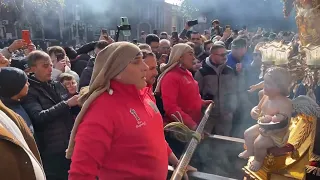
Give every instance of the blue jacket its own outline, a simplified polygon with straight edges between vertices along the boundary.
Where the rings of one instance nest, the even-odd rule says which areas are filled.
[[[22,117],[29,128],[31,131],[33,135],[34,133],[34,129],[30,118],[23,107],[21,105],[19,101],[17,101],[7,98],[1,98],[1,99],[5,106],[6,106],[13,111]]]
[[[240,62],[239,61],[235,59],[232,55],[232,52],[230,52],[227,56],[227,60],[226,64],[235,70],[236,70],[236,64]],[[242,60],[241,61],[243,68],[248,68],[250,66],[252,59],[249,54],[250,53],[246,53]]]

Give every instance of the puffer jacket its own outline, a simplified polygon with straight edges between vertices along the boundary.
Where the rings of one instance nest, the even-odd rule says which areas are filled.
[[[66,150],[73,125],[74,121],[70,109],[65,100],[68,98],[68,93],[61,83],[55,82],[41,82],[37,80],[34,76],[30,76],[29,79],[30,86],[28,95],[23,100],[22,104],[27,113],[28,113],[34,127],[36,137],[39,148],[40,153],[50,154],[53,153],[62,153]]]
[[[236,111],[237,105],[237,97],[236,90],[237,84],[235,78],[235,74],[232,68],[224,64],[218,66],[214,65],[208,57],[202,67],[195,75],[195,80],[198,82],[200,94],[204,100],[212,100],[215,102],[215,106],[211,113],[214,114],[219,114],[227,112],[231,113]]]

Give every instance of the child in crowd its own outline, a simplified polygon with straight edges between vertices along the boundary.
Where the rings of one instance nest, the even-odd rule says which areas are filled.
[[[71,97],[77,94],[78,94],[77,87],[78,89],[78,84],[75,78],[70,74],[66,73],[62,73],[59,77],[59,80],[62,85],[66,88],[69,94],[69,97]],[[72,114],[74,115],[74,119],[77,116],[81,109],[80,107],[76,106],[71,108]]]

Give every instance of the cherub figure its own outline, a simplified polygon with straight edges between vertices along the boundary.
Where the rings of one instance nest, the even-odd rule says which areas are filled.
[[[247,148],[244,152],[240,153],[238,157],[246,159],[254,155],[254,159],[248,163],[250,170],[254,171],[258,171],[261,167],[263,163],[264,159],[267,154],[267,149],[274,147],[281,147],[285,146],[288,140],[289,136],[289,126],[292,113],[292,101],[287,97],[289,94],[289,89],[291,81],[290,73],[286,69],[278,67],[269,68],[264,76],[264,84],[263,88],[264,92],[264,97],[260,101],[258,105],[252,109],[251,114],[252,118],[258,120],[258,124],[253,126],[246,130],[244,134],[245,144]]]

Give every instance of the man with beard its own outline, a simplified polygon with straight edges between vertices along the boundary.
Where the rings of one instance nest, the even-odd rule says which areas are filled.
[[[148,36],[147,34],[146,40],[146,44],[148,44],[151,48],[153,53],[157,54],[159,49],[159,41],[160,41],[159,37],[155,34],[149,34]]]
[[[163,63],[167,63],[168,59],[171,49],[171,45],[170,41],[166,39],[162,39],[161,41],[160,39],[159,46],[159,51],[157,59],[158,59],[158,65],[162,64]]]
[[[205,52],[203,48],[203,45],[201,39],[201,34],[198,32],[192,32],[191,35],[191,42],[194,43],[195,47],[194,48],[196,59],[200,60],[201,62],[206,59],[208,55]]]
[[[232,123],[233,117],[237,107],[236,80],[235,74],[232,68],[226,64],[227,56],[227,52],[226,48],[222,45],[214,44],[210,50],[210,55],[204,62],[202,67],[195,75],[195,80],[198,82],[199,90],[203,100],[211,100],[215,102],[215,106],[212,110],[209,117],[208,121],[205,127],[205,131],[209,133],[214,133],[219,135],[230,136],[231,131],[232,127]]]
[[[157,61],[155,55],[155,54],[150,51],[146,50],[142,50],[144,62],[150,68],[147,70],[146,77],[147,87],[144,89],[150,93],[147,94],[153,95],[153,85],[156,80],[157,75],[158,77],[157,65]],[[150,98],[153,99],[155,101],[154,97]]]

